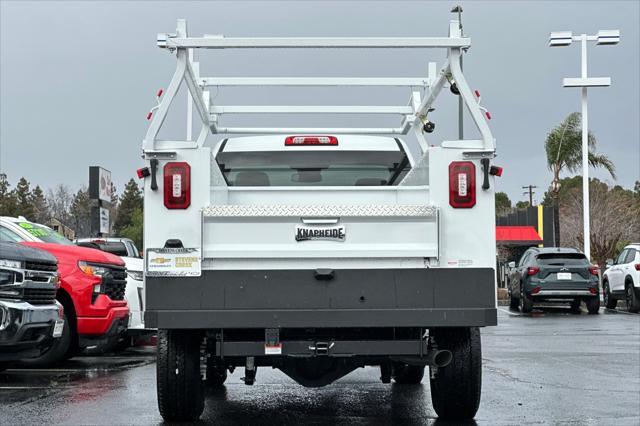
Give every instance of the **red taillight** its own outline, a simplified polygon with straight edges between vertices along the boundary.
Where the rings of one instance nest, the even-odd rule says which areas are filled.
[[[591,275],[598,276],[599,276],[599,267],[597,266],[592,265],[588,268]]]
[[[593,295],[597,295],[597,289],[593,287],[589,289],[590,293]]]
[[[333,136],[288,136],[285,140],[285,146],[308,145],[338,145],[338,141],[337,137]]]
[[[640,263],[636,264],[635,265],[635,269],[638,271],[640,271]]]
[[[474,206],[476,202],[475,186],[475,165],[471,162],[452,162],[449,166],[449,185],[450,205],[455,208],[470,208]]]
[[[531,276],[536,275],[539,271],[540,269],[537,267],[528,267],[527,271],[527,275]]]
[[[540,287],[534,287],[531,291],[532,296],[534,294],[535,294],[539,293],[541,289]]]
[[[169,162],[164,167],[164,204],[167,209],[186,209],[190,204],[190,166],[185,162]]]

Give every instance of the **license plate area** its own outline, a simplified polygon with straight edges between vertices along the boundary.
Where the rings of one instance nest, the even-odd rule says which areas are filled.
[[[557,279],[560,280],[571,280],[572,278],[572,273],[570,272],[561,272],[557,273]]]
[[[55,323],[52,334],[52,337],[56,338],[61,337],[64,329],[64,320],[57,320]]]
[[[149,248],[146,254],[146,276],[160,276],[167,277],[176,276],[181,277],[190,276],[197,277],[201,276],[201,250],[197,248]]]

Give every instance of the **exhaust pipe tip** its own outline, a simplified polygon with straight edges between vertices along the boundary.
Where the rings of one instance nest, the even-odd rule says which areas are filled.
[[[434,354],[432,359],[433,361],[433,365],[439,368],[445,367],[450,364],[453,358],[452,352],[448,350],[437,350]]]

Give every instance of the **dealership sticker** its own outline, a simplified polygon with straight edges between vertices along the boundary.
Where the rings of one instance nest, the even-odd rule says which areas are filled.
[[[149,276],[201,276],[201,254],[200,249],[194,248],[159,248],[155,249],[148,249],[146,259],[147,268],[146,275]]]

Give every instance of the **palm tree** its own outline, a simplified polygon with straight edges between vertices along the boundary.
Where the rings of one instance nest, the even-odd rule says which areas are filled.
[[[558,201],[560,186],[560,174],[564,169],[576,173],[582,166],[582,142],[581,113],[573,112],[566,117],[561,124],[550,131],[545,142],[545,148],[547,156],[547,165],[553,174],[552,189],[554,200],[554,237],[556,246],[560,246],[559,212]],[[588,138],[589,151],[588,156],[589,164],[593,167],[601,167],[607,170],[612,177],[616,179],[614,163],[605,155],[595,153],[596,137],[589,131]]]

